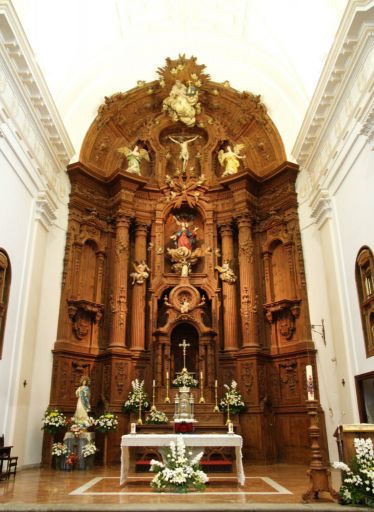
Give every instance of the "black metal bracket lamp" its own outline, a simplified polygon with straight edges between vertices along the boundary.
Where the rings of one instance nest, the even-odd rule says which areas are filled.
[[[321,324],[311,324],[311,331],[316,333],[320,335],[321,336],[325,346],[326,346],[326,339],[325,332],[324,319],[321,319]]]

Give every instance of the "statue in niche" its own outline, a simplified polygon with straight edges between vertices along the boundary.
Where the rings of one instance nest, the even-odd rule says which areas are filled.
[[[192,231],[188,228],[192,224],[191,220],[190,222],[182,218],[180,220],[177,216],[173,216],[174,219],[179,228],[170,238],[174,240],[175,246],[179,248],[184,247],[192,251],[196,244],[196,234],[198,229],[199,228],[195,226]]]
[[[136,284],[135,283],[139,284],[143,284],[145,280],[149,277],[149,273],[151,270],[147,265],[145,261],[143,259],[139,264],[133,263],[134,271],[135,272],[130,273],[130,277],[132,278],[132,285]]]
[[[196,115],[201,112],[200,105],[198,101],[198,92],[197,88],[189,83],[188,88],[179,80],[176,81],[172,88],[168,97],[163,100],[163,110],[167,111],[167,112],[174,122],[180,121],[189,126],[194,126],[196,119]]]
[[[196,136],[189,139],[182,140],[182,137],[180,141],[170,136],[168,138],[173,142],[179,145],[180,146],[180,150],[179,159],[182,160],[182,173],[184,174],[186,171],[187,164],[189,157],[188,144],[190,143],[201,137],[197,134]]]
[[[136,144],[133,150],[132,150],[126,146],[117,149],[118,152],[122,154],[127,158],[128,166],[126,172],[132,173],[140,176],[141,174],[140,165],[142,158],[150,162],[149,154],[148,151],[143,148],[139,148]]]
[[[184,297],[181,302],[180,306],[180,310],[182,314],[184,313],[188,313],[190,309],[190,302],[187,297]]]
[[[234,146],[234,151],[232,151],[231,147],[228,145],[225,152],[222,148],[218,153],[218,159],[221,166],[226,168],[223,173],[222,177],[233,175],[237,173],[239,168],[241,159],[245,159],[245,155],[240,155],[240,151],[245,147],[243,144],[238,144]]]
[[[225,260],[222,266],[217,265],[216,264],[215,269],[219,271],[219,275],[221,280],[230,284],[231,284],[235,283],[236,279],[237,279],[235,274],[231,268],[230,267],[229,260]]]
[[[173,263],[172,269],[179,273],[183,277],[187,277],[191,271],[191,266],[195,264],[201,256],[201,251],[199,248],[195,249],[196,243],[196,235],[198,228],[196,226],[190,229],[193,220],[190,215],[179,216],[172,216],[179,228],[170,238],[174,241],[175,248],[173,249],[168,248],[167,251],[169,256]]]

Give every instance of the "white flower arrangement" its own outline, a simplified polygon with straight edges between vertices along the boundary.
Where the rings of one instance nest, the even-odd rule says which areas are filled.
[[[51,453],[53,456],[60,457],[67,454],[68,452],[68,448],[66,444],[58,442],[59,443],[53,443],[52,446]]]
[[[131,382],[132,389],[129,393],[128,398],[123,404],[123,408],[125,412],[137,412],[139,408],[139,404],[141,403],[141,408],[146,411],[149,407],[149,403],[147,394],[144,390],[144,380],[140,382],[137,378]]]
[[[151,460],[151,464],[150,471],[156,473],[150,484],[153,488],[161,492],[167,490],[179,492],[188,492],[191,488],[200,491],[204,490],[208,477],[200,468],[199,462],[204,452],[201,452],[192,459],[192,451],[187,451],[182,435],[179,435],[176,442],[171,441],[170,448],[166,450],[164,463],[156,460]]]
[[[342,504],[365,505],[370,507],[374,507],[374,460],[373,443],[371,439],[354,438],[354,443],[356,454],[351,463],[351,467],[342,462],[334,462],[332,466],[343,471],[342,480],[342,484],[339,491]]]
[[[116,430],[118,425],[118,417],[112,413],[110,412],[105,412],[105,413],[95,420],[95,429],[100,432],[105,433]]]
[[[179,387],[197,387],[198,385],[198,380],[194,379],[191,374],[190,374],[186,368],[183,368],[179,375],[173,380],[173,385]]]
[[[98,449],[97,448],[94,442],[91,441],[89,442],[83,446],[82,450],[82,454],[84,458],[88,457],[95,454]]]
[[[157,410],[151,410],[149,414],[146,418],[145,423],[150,424],[164,424],[169,422],[168,418],[164,412]]]
[[[241,395],[237,388],[237,382],[234,380],[232,380],[231,385],[224,384],[226,391],[225,395],[222,398],[219,404],[219,409],[224,412],[227,412],[228,408],[230,413],[235,414],[239,413],[245,410],[245,404],[242,399]]]
[[[56,408],[57,409],[47,409],[44,415],[43,422],[42,430],[46,431],[53,435],[63,428],[66,427],[67,421],[66,417],[63,412]]]

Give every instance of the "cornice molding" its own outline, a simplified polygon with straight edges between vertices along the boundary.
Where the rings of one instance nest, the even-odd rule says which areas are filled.
[[[365,135],[368,143],[372,140],[373,132],[370,128],[370,116],[374,108],[374,92],[373,88],[374,74],[374,2],[366,0],[351,0],[347,7],[333,45],[293,149],[292,154],[303,170],[309,173],[311,182],[316,187],[319,181],[331,182],[333,177],[339,179],[338,175],[332,176],[333,172],[340,172],[334,165],[339,157],[351,148],[349,134]]]
[[[46,192],[42,192],[44,193],[40,193],[36,199],[36,213],[35,218],[41,222],[44,227],[48,230],[53,223],[57,218],[55,214],[56,208],[57,210],[57,205],[51,196],[51,195]]]
[[[74,153],[74,149],[72,145],[45,81],[41,73],[25,34],[10,0],[0,0],[0,121],[7,125],[11,132],[15,134],[23,150],[31,163],[29,172],[34,172],[38,177],[42,176],[46,186],[56,198],[63,199],[66,193],[66,167]]]
[[[320,229],[326,221],[332,217],[332,201],[329,193],[327,189],[317,189],[315,193],[311,199],[310,203],[311,211],[311,216],[315,221],[319,229]]]

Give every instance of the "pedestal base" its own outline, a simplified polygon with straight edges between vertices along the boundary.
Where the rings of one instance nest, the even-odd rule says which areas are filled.
[[[338,492],[333,489],[331,485],[331,475],[330,470],[324,467],[316,469],[310,469],[306,472],[310,479],[310,486],[306,493],[302,495],[302,499],[306,503],[310,501],[319,499],[319,492],[328,492],[334,500],[339,500],[340,497]]]

